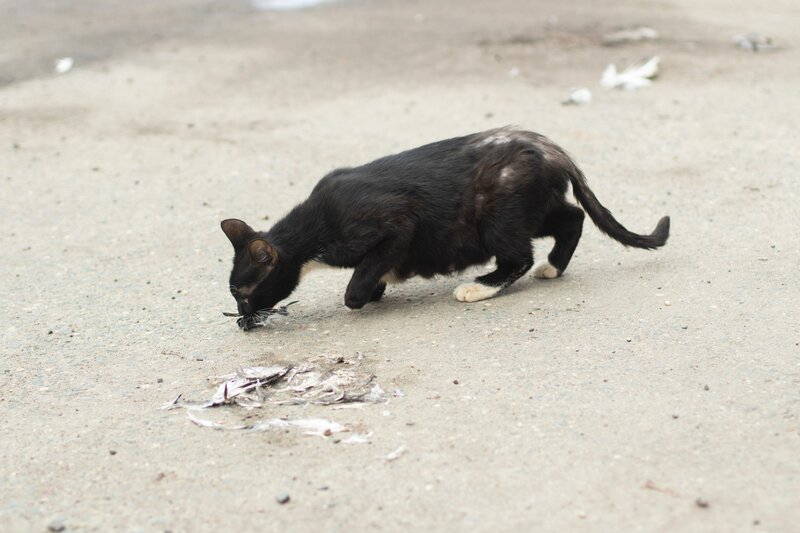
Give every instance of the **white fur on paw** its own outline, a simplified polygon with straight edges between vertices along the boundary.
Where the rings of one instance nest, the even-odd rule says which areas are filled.
[[[558,277],[559,273],[558,269],[550,264],[549,261],[543,261],[534,266],[534,277],[541,279],[552,279]]]
[[[474,302],[490,298],[492,297],[500,291],[500,287],[493,287],[474,282],[472,283],[465,283],[460,285],[455,289],[453,294],[458,301],[465,302]]]

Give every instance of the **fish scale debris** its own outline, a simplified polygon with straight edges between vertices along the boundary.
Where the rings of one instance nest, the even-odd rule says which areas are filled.
[[[233,373],[216,378],[219,382],[211,399],[198,401],[188,400],[181,394],[161,407],[165,410],[181,408],[204,409],[227,405],[236,405],[248,409],[260,407],[268,403],[274,405],[328,405],[352,403],[386,403],[389,395],[375,382],[376,376],[361,369],[358,365],[340,358],[317,363],[305,363],[297,367],[289,365],[246,367],[239,368]]]

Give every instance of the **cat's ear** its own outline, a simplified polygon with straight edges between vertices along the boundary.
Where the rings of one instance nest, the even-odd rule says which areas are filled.
[[[250,255],[253,261],[269,265],[273,265],[277,264],[278,258],[277,250],[269,243],[265,240],[261,239],[255,239],[249,243],[249,249]]]
[[[246,244],[255,232],[251,227],[241,220],[235,219],[226,219],[220,223],[222,230],[229,239],[235,249],[239,249]]]

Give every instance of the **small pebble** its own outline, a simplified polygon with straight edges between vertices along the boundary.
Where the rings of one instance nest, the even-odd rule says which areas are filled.
[[[287,493],[282,493],[276,496],[276,501],[280,504],[282,505],[288,503],[290,500],[290,495]]]
[[[627,337],[626,340],[626,342],[630,342],[633,340],[629,337]]]
[[[456,380],[453,380],[453,384],[457,385],[459,384],[459,380],[458,379],[454,379]]]
[[[109,454],[113,456],[117,454],[117,451],[115,450],[109,450]]]
[[[55,519],[49,523],[47,527],[48,531],[55,532],[59,532],[64,531],[66,527],[63,521],[58,519]]]
[[[680,417],[677,415],[672,415],[673,420],[674,419],[678,419]]]
[[[163,383],[163,378],[157,378],[157,383]]]
[[[699,498],[695,500],[695,504],[700,508],[708,508],[709,506],[709,502],[703,499]]]
[[[705,385],[704,388],[705,391],[709,391],[710,389],[708,385]]]

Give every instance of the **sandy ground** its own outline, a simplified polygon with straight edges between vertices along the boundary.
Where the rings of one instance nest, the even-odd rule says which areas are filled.
[[[244,3],[218,1],[58,2],[0,1],[0,124],[2,347],[0,354],[0,531],[43,531],[56,519],[70,531],[367,531],[796,531],[800,522],[800,321],[798,317],[800,248],[800,79],[796,1],[744,2],[674,0],[606,3],[506,0],[356,1],[293,13],[259,13]],[[292,315],[267,329],[244,334],[219,312],[235,308],[226,285],[231,251],[217,223],[236,216],[263,230],[305,197],[324,172],[427,142],[511,123],[547,134],[577,158],[599,197],[628,227],[645,233],[664,213],[673,216],[672,240],[658,253],[624,249],[587,224],[576,256],[564,278],[547,282],[526,277],[500,298],[475,304],[458,304],[450,293],[465,276],[392,286],[382,302],[353,313],[342,306],[348,272],[315,272],[298,288]],[[321,416],[373,435],[369,444],[347,444],[297,432],[216,431],[191,425],[184,412],[158,409],[177,394],[209,391],[208,379],[244,365],[299,362],[322,355],[353,357],[358,351],[385,390],[405,395],[362,410],[285,407],[264,409],[256,416]],[[607,62],[632,62],[657,52],[663,57],[663,73],[651,87],[634,93],[601,90],[596,83]],[[661,41],[602,47],[604,32],[637,22],[661,30]],[[755,54],[732,47],[731,36],[748,31],[770,34],[783,49]],[[559,105],[570,86],[592,87],[595,102],[582,108]],[[76,58],[73,71],[56,76],[51,62],[62,55]],[[401,445],[407,452],[393,462],[384,458]],[[285,491],[292,501],[280,506],[274,498]]]

